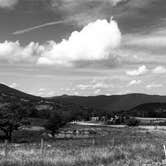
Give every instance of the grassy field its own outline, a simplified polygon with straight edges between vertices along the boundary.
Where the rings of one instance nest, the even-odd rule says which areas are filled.
[[[45,141],[44,146],[43,152],[41,152],[40,143],[14,144],[9,145],[8,149],[10,149],[6,158],[4,156],[4,146],[2,143],[0,146],[0,166],[140,166],[154,166],[161,165],[163,158],[164,160],[163,144],[166,144],[166,135],[164,132],[154,131],[151,132],[146,130],[133,128],[119,128],[97,127],[97,126],[93,128],[99,133],[94,137],[86,138],[60,139]]]

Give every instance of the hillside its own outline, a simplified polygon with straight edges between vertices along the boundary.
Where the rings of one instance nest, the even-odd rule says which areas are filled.
[[[91,112],[88,107],[84,107],[74,103],[71,103],[68,101],[59,100],[57,101],[47,98],[40,97],[27,94],[18,90],[11,88],[3,84],[0,84],[0,109],[2,109],[6,107],[8,107],[12,108],[13,106],[14,105],[19,107],[23,110],[26,110],[26,114],[31,118],[40,118],[47,119],[50,115],[51,112],[56,111],[61,111],[62,115],[64,112],[67,113],[70,111],[72,111],[72,115],[76,114],[82,117],[82,116],[86,117],[90,117],[89,114]]]
[[[154,118],[152,117],[157,118],[166,118],[166,103],[149,103],[145,104],[142,104],[130,110],[124,112],[125,114],[138,117],[150,117]]]
[[[128,110],[133,108],[141,104],[150,103],[166,103],[166,96],[153,95],[139,94],[128,94],[124,95],[120,95],[104,96],[105,95],[97,96],[90,96],[86,97],[76,96],[66,96],[68,95],[56,97],[52,98],[52,100],[60,100],[65,102],[66,101],[73,103],[77,103],[77,104],[86,106],[100,109],[108,111],[117,111]]]
[[[11,88],[3,84],[0,84],[0,101],[7,100],[7,99],[10,100],[10,99],[15,100],[19,99],[20,101],[21,99],[24,100],[22,99],[27,100],[33,100],[38,101],[36,100],[41,100],[41,97],[34,96],[23,92],[15,89],[13,88]]]
[[[89,96],[85,97],[77,96],[68,96],[66,95],[49,98],[44,98],[31,95],[25,93],[2,84],[0,84],[0,107],[7,103],[16,102],[22,103],[22,105],[25,105],[34,109],[38,109],[36,110],[41,111],[43,110],[46,114],[46,110],[55,110],[60,109],[64,110],[83,111],[90,115],[93,112],[100,114],[104,113],[105,111],[108,112],[123,111],[132,110],[133,114],[137,109],[137,113],[138,112],[142,110],[154,110],[157,106],[157,108],[161,106],[165,108],[166,99],[166,96],[151,95],[141,94],[131,94],[121,95],[103,96],[105,95],[97,96]],[[157,104],[151,104],[152,103],[159,103],[158,106]],[[146,103],[150,103],[149,105],[147,104],[146,106]]]

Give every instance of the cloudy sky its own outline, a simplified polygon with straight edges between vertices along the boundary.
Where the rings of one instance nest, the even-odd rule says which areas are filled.
[[[66,94],[75,95],[99,95],[104,94],[106,95],[132,93],[142,93],[166,95],[166,13],[166,0],[69,0],[0,0],[0,82],[20,90],[33,94],[43,96],[50,96]]]

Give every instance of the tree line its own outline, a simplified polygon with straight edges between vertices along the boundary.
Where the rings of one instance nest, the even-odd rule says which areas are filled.
[[[32,118],[38,118],[46,120],[46,123],[42,125],[45,129],[49,131],[52,136],[53,136],[57,133],[58,133],[59,129],[68,123],[72,121],[78,121],[83,120],[87,121],[91,120],[91,117],[96,116],[100,118],[102,121],[104,116],[104,121],[108,121],[111,117],[114,117],[115,113],[99,109],[91,108],[86,106],[82,106],[71,103],[52,103],[49,105],[51,109],[37,109],[37,107],[38,103],[32,102],[16,102],[14,101],[7,104],[0,108],[0,131],[2,131],[4,136],[0,136],[0,138],[8,139],[10,142],[12,139],[12,135],[14,131],[19,129],[21,126],[26,125],[30,125],[30,123],[29,119]],[[118,115],[119,119],[116,119],[116,124],[120,124],[125,122],[126,117],[123,115]]]

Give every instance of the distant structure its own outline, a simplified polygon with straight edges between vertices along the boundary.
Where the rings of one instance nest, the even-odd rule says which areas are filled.
[[[99,121],[99,117],[91,117],[91,121]]]

